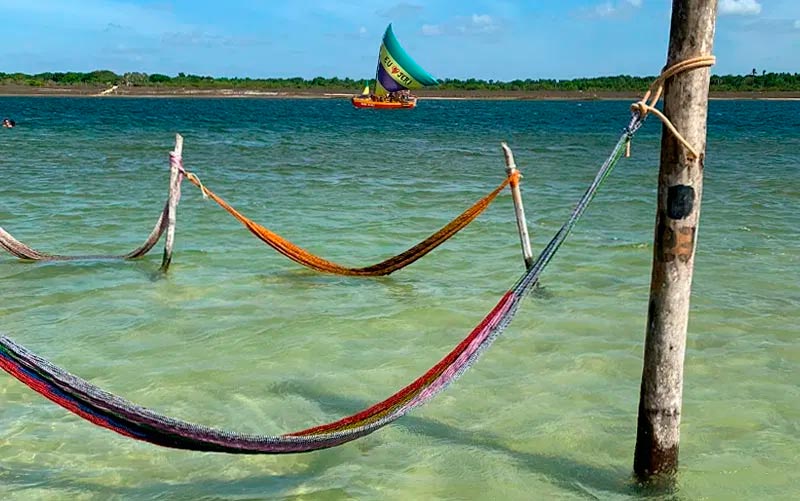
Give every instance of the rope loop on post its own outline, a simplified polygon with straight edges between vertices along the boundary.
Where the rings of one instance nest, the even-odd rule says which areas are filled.
[[[653,81],[648,90],[638,102],[631,104],[631,112],[638,116],[638,120],[644,120],[648,113],[652,113],[659,118],[678,141],[686,148],[689,153],[690,157],[694,159],[699,158],[699,153],[677,130],[667,117],[659,110],[655,107],[662,95],[665,81],[669,78],[680,73],[714,65],[716,60],[713,55],[708,55],[690,58],[675,64],[666,69]],[[629,156],[629,151],[627,151],[625,156]]]
[[[208,191],[203,184],[199,177],[192,173],[187,171],[186,174],[187,179],[195,184],[200,188],[202,195],[204,199],[209,199]]]
[[[197,186],[201,191],[202,195],[204,199],[209,199],[208,191],[203,184],[199,177],[195,174],[186,170],[183,166],[182,161],[180,158],[175,159],[171,151],[170,156],[171,161],[176,160],[178,163],[178,169],[186,178],[188,180]]]

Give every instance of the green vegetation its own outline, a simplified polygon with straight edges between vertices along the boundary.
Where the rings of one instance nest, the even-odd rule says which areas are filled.
[[[268,91],[273,90],[358,90],[365,81],[348,78],[331,78],[317,77],[312,79],[294,78],[267,78],[263,79],[211,77],[180,73],[173,77],[161,74],[129,73],[119,75],[107,70],[99,70],[86,73],[74,72],[50,72],[31,75],[20,73],[0,73],[0,85],[14,85],[58,87],[63,86],[107,87],[112,85],[159,88],[227,89]],[[454,79],[440,80],[438,89],[448,91],[581,91],[644,92],[655,77],[640,77],[621,75],[613,76],[564,80],[548,79],[502,81],[473,79],[462,80]],[[750,75],[712,75],[711,80],[711,90],[735,92],[762,91],[800,91],[800,73],[758,73],[754,70]]]

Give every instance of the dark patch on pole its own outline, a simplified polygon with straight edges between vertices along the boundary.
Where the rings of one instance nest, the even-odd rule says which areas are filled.
[[[675,230],[670,224],[660,221],[657,232],[655,258],[661,262],[668,263],[677,260],[684,263],[688,262],[693,256],[696,227],[682,227]]]
[[[165,248],[162,257],[162,264],[160,270],[165,273],[168,269],[171,263],[172,259],[172,252]]]
[[[674,474],[677,470],[678,460],[678,447],[658,443],[658,434],[654,428],[680,412],[666,408],[656,409],[649,409],[645,407],[646,396],[649,392],[647,388],[647,378],[643,378],[640,388],[640,395],[637,424],[637,434],[635,446],[634,469],[640,480],[646,479],[652,487],[670,488],[674,486]],[[660,322],[657,302],[651,299],[648,305],[648,318],[653,322]],[[652,371],[652,367],[644,367],[645,372]]]
[[[677,471],[678,463],[678,446],[665,447],[660,444],[656,443],[656,436],[652,423],[663,421],[662,417],[673,418],[674,411],[651,409],[645,409],[640,401],[638,416],[636,450],[641,453],[635,456],[634,470],[649,476],[663,476],[670,477]]]
[[[667,214],[669,218],[676,220],[684,219],[693,211],[695,191],[691,186],[683,185],[677,185],[668,187],[667,202]]]

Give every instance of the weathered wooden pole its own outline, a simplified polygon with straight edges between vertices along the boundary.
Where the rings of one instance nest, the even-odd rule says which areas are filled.
[[[527,269],[531,267],[534,261],[523,203],[520,188],[516,178],[512,178],[510,186],[515,212],[520,241],[524,262]],[[508,176],[512,176],[517,170],[512,151],[506,142],[501,142],[506,164],[506,172]]]
[[[180,170],[182,156],[183,138],[180,134],[176,134],[175,143],[175,147],[170,156],[170,179],[167,218],[167,225],[164,251],[162,259],[161,272],[167,272],[171,262],[174,242],[177,206],[181,195],[180,187],[183,175]]]
[[[641,481],[648,481],[659,475],[669,478],[677,471],[685,347],[692,277],[702,192],[709,82],[710,72],[707,67],[677,74],[665,82],[664,112],[676,128],[700,154],[697,159],[684,148],[666,128],[662,128],[661,149],[652,271],[634,462],[634,472]],[[673,0],[667,66],[696,56],[711,55],[717,6],[717,0]]]

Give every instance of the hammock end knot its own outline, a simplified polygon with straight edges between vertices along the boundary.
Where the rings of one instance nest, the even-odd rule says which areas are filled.
[[[198,176],[191,172],[185,171],[186,178],[191,182],[199,187],[202,193],[203,199],[208,199],[209,197],[206,189],[201,181]]]
[[[649,107],[644,97],[641,101],[635,102],[630,105],[630,109],[632,113],[638,114],[639,120],[644,120],[647,115],[649,111]]]

